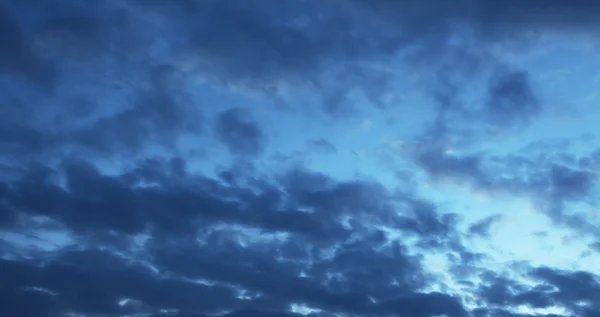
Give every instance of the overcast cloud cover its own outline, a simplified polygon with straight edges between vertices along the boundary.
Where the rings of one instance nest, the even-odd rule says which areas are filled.
[[[600,138],[600,1],[594,0],[47,0],[0,0],[0,316],[13,317],[372,317],[600,317]]]

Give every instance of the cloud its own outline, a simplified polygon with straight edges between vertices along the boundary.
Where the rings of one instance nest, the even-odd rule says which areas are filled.
[[[229,1],[226,5],[219,1],[176,2],[162,5],[133,0],[119,6],[111,2],[87,7],[68,2],[55,5],[58,13],[36,16],[34,38],[42,44],[45,52],[56,52],[56,57],[74,54],[79,58],[85,55],[94,60],[109,57],[122,64],[128,57],[126,52],[134,52],[150,64],[161,63],[158,55],[148,56],[147,51],[159,46],[157,39],[168,45],[173,58],[167,59],[176,69],[186,72],[193,71],[226,84],[241,85],[268,92],[279,89],[281,83],[310,87],[324,94],[334,94],[334,89],[345,95],[355,88],[362,89],[368,96],[378,96],[386,86],[385,73],[365,63],[360,66],[355,62],[371,62],[379,58],[392,59],[398,53],[420,47],[418,56],[441,56],[455,49],[446,42],[455,32],[453,24],[462,23],[475,30],[478,37],[485,39],[484,44],[493,39],[514,39],[516,34],[532,31],[588,33],[596,24],[594,16],[598,6],[591,1],[581,0],[574,4],[561,0],[544,3],[546,10],[537,10],[535,4],[523,4],[516,1],[465,1],[449,4],[434,0],[420,2],[388,3],[383,1],[337,0],[333,2],[307,1],[300,8],[292,1],[268,1],[253,7],[242,1]],[[25,52],[10,54],[33,62],[10,63],[12,65],[29,65],[41,74],[43,69],[48,69],[27,46],[34,39],[24,40],[13,23],[5,28],[13,42],[22,44],[6,46]],[[344,73],[341,89],[330,81],[330,73]],[[474,64],[478,52],[456,57],[469,60],[464,65]],[[30,3],[26,1],[21,4],[11,4],[11,10],[25,10]],[[39,75],[50,81],[55,81],[51,75]],[[333,100],[341,97],[329,96],[323,100]],[[477,44],[469,47],[481,47],[483,51],[486,46]],[[432,13],[430,7],[440,8]],[[324,107],[336,107],[330,104]]]
[[[11,74],[25,79],[35,84],[44,89],[51,89],[58,75],[58,71],[53,63],[37,53],[33,47],[31,42],[20,25],[13,18],[7,8],[3,8],[0,18],[0,45],[5,48],[0,55],[0,74]]]
[[[38,300],[34,304],[42,304],[39,309],[34,305],[30,308],[16,306],[4,297],[2,308],[6,314],[19,314],[28,310],[41,310],[33,313],[49,313],[55,315],[61,315],[69,313],[124,315],[128,314],[128,307],[119,305],[120,300],[130,298],[136,299],[151,309],[175,307],[185,310],[199,310],[214,311],[227,308],[235,307],[235,292],[232,288],[220,286],[208,286],[173,278],[164,278],[155,274],[147,268],[139,265],[129,264],[123,259],[107,252],[89,250],[81,251],[67,252],[41,267],[29,263],[6,260],[2,260],[2,278],[11,282],[2,285],[3,291],[22,300],[18,293],[28,293]],[[48,290],[45,292],[28,288]]]
[[[99,118],[86,127],[72,132],[72,136],[69,141],[101,153],[128,152],[135,152],[151,142],[170,145],[175,143],[180,134],[188,132],[195,133],[200,132],[202,125],[202,117],[200,112],[184,105],[182,101],[174,98],[169,88],[170,82],[168,69],[152,69],[149,75],[151,79],[150,87],[136,92],[130,108],[117,110],[115,114]]]
[[[214,131],[218,139],[222,141],[228,148],[231,153],[246,155],[259,155],[264,149],[265,138],[258,125],[249,118],[250,115],[247,110],[235,108],[221,112],[216,121]]]
[[[442,315],[461,317],[462,316],[468,316],[468,313],[462,305],[459,300],[448,295],[439,293],[431,293],[427,294],[417,294],[409,297],[393,299],[385,302],[381,304],[382,310],[388,313],[403,315],[410,315],[420,317]],[[430,305],[430,303],[435,303],[435,305]]]
[[[552,165],[550,173],[550,180],[552,187],[552,196],[574,199],[584,196],[590,192],[594,186],[597,179],[596,175],[586,170],[571,168],[566,166],[556,165]]]
[[[314,150],[325,153],[334,154],[338,151],[337,150],[335,146],[326,140],[322,138],[321,139],[315,140],[311,142],[311,146]]]
[[[11,252],[14,260],[2,259],[3,271],[11,279],[3,286],[8,295],[17,297],[24,288],[38,288],[31,293],[50,302],[43,309],[59,314],[69,311],[126,316],[128,309],[152,312],[167,308],[203,314],[219,311],[251,307],[286,311],[288,304],[301,303],[326,311],[364,314],[383,313],[403,314],[427,303],[439,303],[436,308],[419,310],[420,316],[433,316],[442,312],[456,317],[465,315],[460,301],[441,294],[424,293],[420,289],[430,282],[418,256],[411,255],[405,245],[391,240],[381,231],[372,232],[368,223],[411,224],[400,228],[408,234],[428,242],[435,235],[451,235],[451,222],[439,220],[435,210],[425,202],[411,202],[412,211],[400,217],[389,209],[392,197],[380,186],[366,182],[342,183],[301,170],[292,171],[282,178],[284,186],[264,183],[258,194],[243,187],[230,187],[211,179],[191,176],[181,172],[181,162],[140,162],[136,168],[120,175],[106,176],[90,163],[72,160],[63,162],[58,169],[38,165],[32,167],[18,180],[3,184],[2,198],[6,209],[12,216],[2,222],[3,229],[35,233],[42,226],[25,220],[36,216],[54,219],[77,238],[82,249],[62,252],[60,256],[41,266],[34,249]],[[144,234],[153,238],[140,248],[136,239]],[[132,248],[139,248],[136,258],[123,252]],[[132,300],[131,305],[118,305],[123,298]],[[241,292],[254,300],[242,300],[237,296]],[[363,232],[361,239],[355,240],[351,233]],[[352,219],[349,224],[342,225],[343,216]],[[394,275],[394,285],[389,284],[389,273]],[[26,307],[15,307],[17,311],[26,313]],[[64,178],[64,186],[55,182]],[[378,305],[369,298],[378,298]]]
[[[500,215],[494,215],[485,218],[471,225],[468,230],[470,234],[482,236],[487,237],[489,237],[491,228],[495,224],[504,218]]]
[[[541,267],[528,270],[527,274],[531,279],[532,284],[527,285],[517,281],[496,276],[490,279],[489,283],[479,289],[479,296],[488,303],[488,308],[477,311],[476,315],[488,316],[484,313],[493,314],[503,310],[507,316],[521,316],[509,313],[506,308],[524,305],[536,309],[544,309],[560,307],[565,309],[566,315],[574,314],[585,316],[597,313],[597,289],[600,285],[596,276],[588,272],[559,270],[546,267]],[[538,316],[546,316],[541,314]]]
[[[600,252],[600,242],[594,242],[589,244],[589,248],[596,252]]]
[[[416,4],[394,4],[353,0],[328,2],[308,1],[300,8],[292,1],[269,1],[253,7],[241,1],[210,1],[186,1],[161,5],[139,1],[129,1],[120,6],[110,2],[87,8],[72,2],[56,4],[56,13],[31,17],[31,34],[25,34],[11,18],[6,27],[14,43],[6,46],[25,52],[10,54],[31,60],[10,65],[27,65],[39,73],[52,73],[43,69],[57,68],[61,81],[77,82],[83,88],[95,88],[84,96],[92,106],[87,119],[94,122],[80,128],[70,127],[71,123],[81,121],[80,116],[64,115],[58,132],[55,125],[24,124],[15,118],[10,135],[21,135],[38,144],[53,144],[42,148],[56,151],[60,144],[75,142],[81,147],[110,153],[137,150],[145,140],[160,141],[171,147],[178,132],[197,131],[200,118],[195,106],[185,107],[191,100],[179,100],[187,88],[185,79],[202,77],[227,86],[244,86],[271,95],[286,85],[304,87],[323,95],[323,106],[330,113],[350,107],[354,102],[347,99],[353,90],[360,90],[375,104],[391,89],[394,78],[385,70],[396,57],[421,46],[431,54],[417,53],[418,57],[433,55],[443,63],[426,63],[432,72],[441,76],[424,85],[447,87],[435,93],[440,103],[459,102],[452,101],[470,74],[484,68],[477,66],[495,58],[475,44],[464,50],[445,43],[453,31],[446,23],[464,21],[482,36],[515,30],[507,21],[516,17],[531,18],[531,21],[521,21],[522,25],[533,28],[539,26],[553,31],[551,23],[569,19],[549,14],[565,6],[560,0],[547,5],[549,12],[537,12],[527,5],[516,3],[462,2],[450,5],[430,1]],[[484,123],[514,122],[517,115],[531,116],[539,110],[538,99],[524,72],[507,71],[491,81],[487,111],[477,118]],[[45,102],[49,107],[72,102],[71,89],[58,88],[55,100]],[[108,115],[103,109],[108,105],[97,104],[98,96],[115,96]],[[10,4],[8,12],[24,12],[31,3]],[[51,68],[38,60],[38,50],[52,56]],[[463,105],[454,105],[453,115],[462,115]],[[58,76],[45,75],[46,82],[58,82]],[[582,2],[579,7],[593,9],[594,3]],[[429,4],[442,8],[434,13],[426,9]],[[520,16],[520,9],[531,13],[531,17]],[[568,14],[576,15],[572,6],[566,6]],[[522,105],[520,114],[515,113],[515,104]],[[33,42],[41,47],[31,54]],[[24,104],[38,104],[36,100],[24,100]],[[42,149],[32,143],[30,149]],[[83,59],[87,68],[77,63]],[[583,22],[573,20],[575,26]],[[115,106],[126,102],[126,107]],[[59,60],[68,55],[68,61]],[[581,12],[586,17],[590,11]]]
[[[447,181],[485,193],[527,198],[556,225],[573,229],[598,241],[597,226],[575,206],[595,207],[597,154],[566,158],[565,148],[539,156],[522,152],[506,155],[476,148],[477,142],[522,128],[547,112],[546,98],[528,67],[505,55],[527,51],[540,35],[593,35],[600,25],[596,1],[463,1],[265,0],[255,4],[244,0],[162,1],[131,0],[84,4],[77,1],[22,1],[3,3],[0,26],[0,102],[0,315],[25,317],[90,315],[107,316],[213,317],[452,316],[559,317],[540,311],[553,309],[571,315],[591,317],[598,313],[598,277],[589,272],[511,264],[501,273],[492,273],[491,255],[480,252],[472,242],[486,237],[500,216],[488,217],[464,229],[462,217],[427,190],[399,189],[377,177],[403,174],[418,186],[425,176],[434,183]],[[348,154],[347,142],[334,143],[349,114],[365,119],[360,128],[376,134],[386,127],[383,120],[405,110],[417,123],[414,129],[401,127],[402,157],[389,156],[395,170],[373,168],[371,155],[352,160],[340,156],[340,179],[313,170],[312,159],[325,154]],[[285,131],[306,150],[280,154],[306,158],[306,165],[276,164],[264,158],[281,139],[268,134],[287,122],[306,124],[307,131]],[[275,103],[289,106],[279,114],[287,119],[270,123],[251,107],[260,105],[263,114]],[[226,149],[238,163],[230,166],[211,152],[215,145]],[[398,91],[408,88],[410,93],[396,105]],[[357,146],[371,150],[369,141],[356,138]],[[534,311],[528,315],[516,313],[524,307]],[[198,147],[205,152],[201,160],[195,158]]]
[[[442,149],[438,148],[426,149],[415,151],[416,157],[415,159],[434,180],[442,180],[447,179],[465,181],[479,185],[483,185],[487,182],[486,177],[480,166],[482,158],[478,155],[471,155],[459,156],[441,152]]]
[[[597,177],[583,164],[572,164],[561,161],[560,157],[550,158],[540,163],[540,158],[512,155],[499,157],[486,153],[467,153],[460,155],[453,154],[443,150],[443,145],[433,143],[428,146],[416,146],[409,150],[409,156],[433,181],[449,181],[474,190],[497,196],[510,195],[517,195],[531,199],[537,209],[548,216],[554,223],[568,227],[587,234],[597,235],[597,228],[592,222],[589,214],[569,210],[568,205],[575,202],[581,202],[594,206],[589,197],[596,191]]]
[[[441,26],[450,27],[452,22],[463,22],[474,28],[483,36],[494,38],[500,35],[512,35],[533,30],[539,30],[551,32],[577,32],[588,33],[599,24],[597,19],[599,6],[596,2],[589,0],[580,0],[573,2],[563,0],[543,1],[545,10],[540,10],[539,6],[542,1],[527,2],[494,0],[490,1],[462,1],[451,4],[436,0],[421,2],[412,1],[399,3],[380,1],[355,0],[355,1],[396,22],[406,27],[411,31],[418,31],[413,29],[419,26],[429,26],[421,32],[431,32],[438,31]],[[438,11],[426,10],[433,5],[438,5]],[[420,34],[417,32],[408,34]]]
[[[487,111],[490,117],[490,121],[499,124],[511,124],[517,121],[527,120],[541,111],[540,103],[532,88],[526,73],[520,72],[509,71],[498,75],[490,82],[487,104]]]
[[[109,89],[97,92],[92,89],[87,93],[46,99],[41,101],[31,99],[26,95],[10,98],[4,102],[9,111],[0,120],[1,125],[0,132],[2,138],[0,145],[8,156],[17,156],[23,159],[60,156],[73,153],[114,157],[118,155],[134,156],[146,149],[149,144],[173,147],[182,134],[202,134],[203,120],[201,110],[187,103],[184,92],[176,86],[179,80],[168,67],[150,67],[142,72],[147,76],[144,82],[140,82],[124,91]],[[116,99],[114,104],[102,99],[103,94],[108,94]],[[56,109],[49,111],[49,107]]]
[[[532,276],[558,288],[557,292],[553,294],[555,300],[567,305],[582,301],[592,303],[597,303],[598,294],[598,290],[600,287],[598,277],[589,272],[578,271],[572,272],[564,271],[548,268],[537,268],[531,272]]]

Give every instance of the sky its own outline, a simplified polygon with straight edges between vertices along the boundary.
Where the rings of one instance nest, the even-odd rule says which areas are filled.
[[[600,317],[600,129],[600,2],[594,0],[137,0],[0,0],[0,317]]]

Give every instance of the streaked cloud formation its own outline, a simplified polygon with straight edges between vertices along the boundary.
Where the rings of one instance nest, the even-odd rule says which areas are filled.
[[[598,93],[600,2],[589,0],[457,0],[384,1],[380,0],[199,0],[143,1],[5,0],[0,5],[0,287],[0,316],[34,317],[114,316],[183,317],[338,317],[342,316],[455,317],[594,317],[600,315],[600,249],[598,173],[600,165]]]

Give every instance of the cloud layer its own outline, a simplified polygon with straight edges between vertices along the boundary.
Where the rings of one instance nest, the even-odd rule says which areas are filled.
[[[338,316],[459,317],[592,317],[600,315],[600,272],[594,264],[600,259],[597,173],[600,163],[593,81],[600,66],[595,31],[600,28],[600,3],[591,0],[497,1],[261,0],[105,1],[91,4],[70,0],[14,0],[0,4],[0,270],[0,316],[35,317],[113,316],[118,317],[329,317]]]

